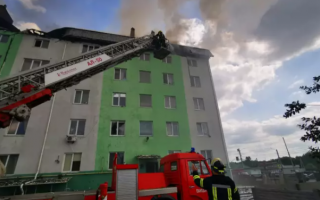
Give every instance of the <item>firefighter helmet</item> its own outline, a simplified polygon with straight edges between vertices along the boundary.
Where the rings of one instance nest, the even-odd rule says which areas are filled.
[[[216,173],[217,174],[225,174],[225,169],[226,167],[223,163],[220,158],[214,158],[211,162],[211,167],[212,171]]]

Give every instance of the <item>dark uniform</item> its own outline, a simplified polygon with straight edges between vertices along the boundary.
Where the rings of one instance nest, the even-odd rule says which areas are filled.
[[[219,158],[212,160],[211,167],[213,174],[211,177],[209,177],[202,179],[198,174],[197,170],[193,170],[193,176],[195,184],[200,187],[208,191],[209,200],[240,200],[240,196],[238,191],[233,180],[229,177],[224,175],[224,171],[225,167],[222,163]]]

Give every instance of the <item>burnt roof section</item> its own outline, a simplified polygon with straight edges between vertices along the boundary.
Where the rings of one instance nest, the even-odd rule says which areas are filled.
[[[133,37],[114,34],[108,33],[89,30],[75,28],[65,27],[64,28],[56,29],[47,33],[48,36],[51,37],[67,40],[72,41],[80,41],[94,43],[102,44],[106,45],[115,43],[130,39]]]
[[[102,45],[107,45],[112,44],[130,39],[134,38],[133,37],[115,34],[108,33],[82,29],[67,27],[56,29],[46,33],[40,31],[42,37],[54,38],[71,41],[76,42],[84,42],[97,44]],[[213,57],[212,53],[208,50],[199,48],[186,46],[175,44],[171,44],[170,49],[172,52],[174,54],[185,57],[202,58],[208,58]],[[34,33],[29,30],[24,33],[31,34],[36,34],[37,31],[31,30],[35,32]]]
[[[15,32],[19,32],[20,30],[13,25],[13,21],[11,17],[6,8],[7,8],[6,5],[0,5],[0,29],[2,30],[6,30]]]

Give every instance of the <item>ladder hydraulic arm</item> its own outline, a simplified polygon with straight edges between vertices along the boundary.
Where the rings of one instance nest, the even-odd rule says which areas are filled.
[[[51,98],[54,93],[77,84],[82,81],[92,76],[137,56],[146,51],[153,51],[155,59],[163,59],[170,54],[169,48],[170,46],[164,35],[160,31],[157,35],[152,31],[150,35],[132,39],[104,47],[79,56],[71,59],[22,72],[4,79],[0,80],[0,128],[8,127],[13,116],[17,121],[22,121],[30,117],[30,109],[51,99]]]

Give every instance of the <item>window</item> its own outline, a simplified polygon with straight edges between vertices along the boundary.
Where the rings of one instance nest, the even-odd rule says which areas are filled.
[[[112,121],[111,124],[111,135],[114,136],[124,136],[125,134],[125,121]]]
[[[49,43],[51,41],[47,40],[37,39],[35,41],[35,46],[34,44],[35,47],[44,48],[48,49]]]
[[[113,161],[116,153],[117,153],[117,164],[124,164],[124,152],[111,152],[109,154],[109,169],[112,169],[113,167]]]
[[[199,161],[188,161],[189,173],[191,175],[193,175],[193,171],[192,166],[194,164],[198,170],[197,170],[199,175],[200,173],[201,175],[201,169]]]
[[[28,119],[24,121],[20,122],[13,118],[11,121],[11,123],[8,129],[7,135],[25,135],[28,123]]]
[[[40,60],[28,59],[24,59],[24,61],[21,71],[24,71],[36,68],[50,63],[50,61],[46,60]]]
[[[205,110],[204,103],[204,102],[203,98],[193,98],[195,110]]]
[[[171,171],[176,171],[177,169],[177,162],[175,161],[173,162],[171,162]]]
[[[206,122],[200,122],[202,123],[197,123],[197,129],[198,135],[202,136],[204,135],[208,135],[209,133],[208,126]]]
[[[9,35],[6,35],[0,34],[0,43],[7,43],[9,39]]]
[[[93,50],[96,49],[100,48],[100,46],[98,45],[83,45],[82,49],[82,53],[85,53]]]
[[[207,161],[207,159],[212,159],[212,150],[201,150],[200,152],[204,157]]]
[[[162,60],[163,62],[168,63],[172,63],[172,57],[171,56],[167,56],[166,58]]]
[[[173,76],[173,74],[165,73],[164,75],[163,73],[163,78],[164,84],[173,85],[174,81]]]
[[[170,154],[177,153],[181,153],[181,150],[169,150],[168,153]]]
[[[197,67],[197,61],[192,59],[187,59],[188,66]]]
[[[150,54],[149,53],[145,53],[140,55],[140,60],[149,61],[150,59]]]
[[[14,173],[16,166],[19,156],[20,155],[16,155],[12,154],[13,155],[0,155],[0,160],[6,169],[6,174],[14,174]]]
[[[71,119],[70,122],[70,126],[69,135],[84,135],[85,131],[85,126],[86,120],[84,119]]]
[[[89,90],[76,90],[74,100],[74,104],[88,104],[89,96]]]
[[[74,171],[80,171],[81,159],[82,154],[80,153],[66,153],[65,155],[63,171],[65,172]]]
[[[140,121],[140,136],[152,136],[153,134],[153,122],[149,121]]]
[[[177,136],[179,135],[179,131],[178,122],[168,122],[166,123],[166,127],[167,135],[170,136]]]
[[[113,93],[113,106],[118,106],[125,107],[126,105],[126,94],[124,93]]]
[[[195,76],[190,76],[191,83],[191,87],[201,87],[200,78],[201,77]]]
[[[168,108],[172,109],[176,108],[176,98],[173,96],[165,96],[165,108]]]
[[[151,83],[151,72],[147,71],[140,71],[140,83]]]
[[[140,107],[152,107],[152,96],[150,95],[142,95],[141,93],[140,98]]]
[[[202,174],[206,175],[209,174],[209,170],[208,170],[207,166],[204,161],[201,161],[201,166]]]
[[[115,68],[115,79],[118,80],[126,80],[126,69],[121,69],[117,68],[116,70]]]

